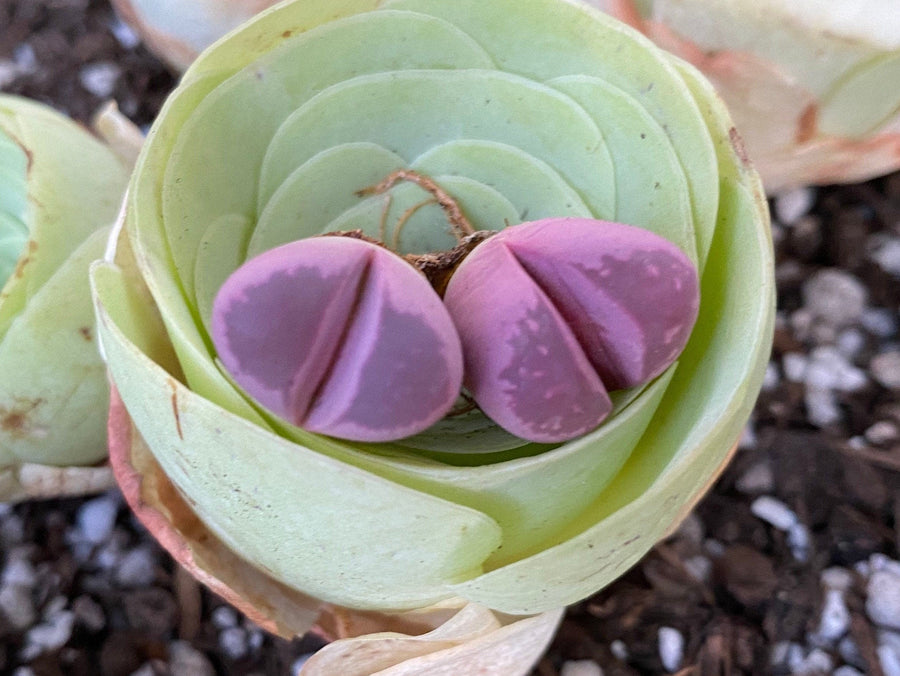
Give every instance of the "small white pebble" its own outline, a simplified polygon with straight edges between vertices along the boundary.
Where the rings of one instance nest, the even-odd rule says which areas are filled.
[[[768,392],[777,388],[780,383],[781,377],[777,364],[776,364],[771,361],[767,364],[762,384],[762,390]]]
[[[9,514],[0,521],[0,542],[7,547],[24,542],[24,519],[16,514]]]
[[[223,652],[230,658],[234,660],[238,660],[246,656],[249,650],[247,634],[245,630],[239,627],[230,627],[221,631],[219,635],[219,645]]]
[[[873,377],[880,384],[889,389],[900,389],[900,350],[890,350],[879,354],[872,358],[869,367]]]
[[[151,585],[156,577],[156,557],[154,551],[146,547],[136,547],[124,555],[119,562],[114,575],[116,582],[123,587],[146,587]]]
[[[814,189],[807,187],[801,187],[778,195],[774,200],[774,210],[777,220],[784,225],[791,225],[795,223],[803,216],[807,214],[814,203],[816,194]]]
[[[850,327],[840,332],[837,337],[836,347],[844,357],[851,360],[856,358],[861,352],[865,346],[866,338],[864,334],[856,327]]]
[[[862,673],[853,667],[848,665],[844,665],[837,668],[832,674],[832,676],[864,676]]]
[[[79,508],[76,518],[77,526],[83,539],[94,544],[102,543],[111,535],[119,507],[119,503],[110,496],[106,495],[91,500],[85,503]]]
[[[815,322],[815,318],[811,311],[805,308],[801,308],[791,313],[789,323],[792,331],[797,339],[801,341],[805,341],[809,339]]]
[[[807,388],[804,394],[804,402],[807,412],[807,416],[810,423],[821,428],[839,423],[843,417],[834,393],[829,389]]]
[[[877,445],[885,445],[897,441],[900,436],[900,430],[895,422],[883,420],[875,423],[865,430],[864,435],[865,439],[870,443]]]
[[[256,627],[247,627],[249,638],[248,643],[251,651],[258,651],[263,645],[265,641],[265,635],[262,630]]]
[[[869,447],[864,437],[859,435],[855,435],[848,439],[848,446],[854,449],[865,449]]]
[[[900,656],[900,632],[896,631],[892,631],[884,629],[880,629],[877,633],[878,643],[880,645],[885,645],[889,647]]]
[[[205,654],[201,652],[185,641],[175,641],[169,644],[169,668],[172,676],[215,676],[215,669]]]
[[[787,641],[780,641],[773,644],[770,650],[770,664],[773,666],[783,665],[788,663],[793,644]]]
[[[659,652],[661,661],[665,669],[670,672],[676,672],[680,667],[683,660],[685,639],[681,632],[675,628],[663,626],[659,628],[658,635]]]
[[[786,379],[793,382],[804,382],[808,362],[807,358],[804,354],[792,352],[787,352],[782,357],[782,369]]]
[[[845,357],[836,349],[830,346],[817,347],[812,352],[803,379],[808,387],[814,389],[834,389],[846,392],[855,392],[865,387],[869,381],[865,372],[849,363]]]
[[[125,554],[125,547],[126,541],[122,538],[118,536],[120,533],[119,529],[114,529],[110,537],[98,547],[92,546],[87,550],[88,560],[93,554],[93,561],[103,570],[111,571],[119,566]]]
[[[609,646],[610,652],[617,660],[626,661],[629,657],[629,652],[626,645],[622,640],[616,639],[611,642]]]
[[[867,588],[866,611],[872,622],[879,626],[896,629],[900,629],[900,577],[890,570],[874,570],[869,579]]]
[[[880,233],[869,240],[870,248],[869,257],[880,267],[886,272],[895,277],[900,277],[900,238],[889,235],[884,235]]]
[[[13,83],[19,75],[19,69],[15,62],[8,59],[0,59],[0,90],[4,89]]]
[[[22,43],[13,51],[13,59],[18,69],[21,74],[30,74],[36,71],[38,67],[38,61],[33,47],[28,43]]]
[[[845,601],[843,592],[836,589],[828,589],[825,593],[825,597],[819,623],[816,634],[830,643],[836,642],[846,634],[850,627],[851,617]]]
[[[738,490],[745,494],[753,494],[766,493],[772,491],[774,487],[774,477],[770,464],[765,461],[761,461],[748,468],[738,479],[735,485]]]
[[[797,522],[790,527],[787,532],[787,543],[795,560],[802,562],[808,562],[810,546],[810,534],[808,529],[803,523]]]
[[[142,665],[136,670],[132,672],[129,676],[156,676],[157,670],[152,662],[147,662]]]
[[[21,631],[31,626],[36,621],[37,616],[30,588],[17,585],[4,585],[0,590],[0,611],[14,630]]]
[[[3,586],[12,585],[30,588],[34,586],[36,582],[36,574],[33,565],[27,558],[21,557],[11,558],[10,558],[3,570],[2,581]]]
[[[869,562],[873,571],[884,571],[891,572],[900,578],[900,561],[893,559],[886,555],[879,552],[875,552],[869,558]]]
[[[44,606],[42,616],[46,619],[51,618],[55,616],[65,609],[68,604],[68,599],[62,595],[58,595],[54,597]]]
[[[861,318],[861,324],[868,332],[877,337],[882,338],[891,338],[897,333],[898,327],[898,319],[895,313],[886,308],[880,307],[873,307],[865,310]]]
[[[877,653],[883,676],[900,676],[900,655],[889,646],[881,645],[877,649]]]
[[[31,628],[26,635],[27,644],[38,650],[37,654],[58,649],[64,645],[70,638],[73,630],[75,617],[71,611],[58,611],[41,623]]]
[[[792,673],[800,669],[804,662],[804,649],[800,644],[794,643],[790,643],[786,662]]]
[[[223,605],[216,608],[211,615],[211,619],[215,627],[220,630],[236,626],[238,622],[238,616],[236,610],[228,606]]]
[[[838,651],[842,659],[847,663],[863,669],[867,666],[866,662],[863,658],[855,641],[849,635],[841,639],[838,645]]]
[[[796,666],[792,666],[792,674],[796,676],[818,676],[830,673],[834,667],[834,660],[828,653],[816,647],[806,655]]]
[[[79,73],[79,82],[84,89],[99,98],[105,99],[111,96],[115,88],[117,81],[121,74],[121,67],[111,62],[104,61],[88,64],[82,67]]]
[[[859,279],[841,269],[827,268],[819,271],[812,275],[803,286],[802,291],[805,305],[812,315],[831,327],[840,328],[854,324],[859,320],[868,302],[868,291]]]
[[[560,672],[560,676],[603,676],[604,673],[599,664],[591,660],[571,660],[563,663]]]
[[[770,524],[779,530],[786,531],[792,527],[798,520],[797,514],[781,501],[768,495],[764,495],[755,499],[751,505],[751,511],[754,515]]]
[[[701,582],[706,582],[710,577],[712,570],[712,562],[706,557],[702,555],[695,555],[684,560],[684,567],[692,577]]]
[[[75,615],[76,623],[84,627],[92,632],[98,632],[106,626],[106,617],[102,606],[87,595],[82,595],[75,599],[72,604],[72,609]]]
[[[714,558],[719,558],[725,553],[726,549],[725,545],[721,542],[713,538],[708,538],[703,542],[704,549],[708,555]]]
[[[845,568],[834,566],[823,570],[820,576],[820,580],[823,586],[827,589],[839,590],[843,592],[848,591],[853,585],[854,581],[853,574]]]
[[[140,44],[140,36],[127,24],[117,18],[110,22],[110,30],[118,42],[126,49],[133,49]]]

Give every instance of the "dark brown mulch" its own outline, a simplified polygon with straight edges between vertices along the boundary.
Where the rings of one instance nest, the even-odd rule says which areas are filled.
[[[900,407],[897,390],[880,384],[871,360],[896,346],[900,278],[873,262],[873,247],[900,234],[900,178],[899,174],[858,185],[820,189],[810,209],[791,225],[776,225],[780,317],[769,380],[754,414],[754,434],[685,526],[612,586],[570,609],[557,637],[535,674],[558,675],[567,661],[587,659],[601,665],[607,676],[667,673],[660,651],[660,629],[673,630],[684,639],[683,659],[667,669],[697,675],[818,673],[807,657],[816,647],[830,659],[831,668],[853,664],[859,673],[882,674],[877,651],[882,636],[865,610],[867,565],[900,557]],[[286,642],[265,636],[180,572],[120,506],[110,538],[92,546],[73,545],[72,530],[87,501],[69,500],[17,506],[0,519],[0,542],[4,577],[23,560],[34,613],[15,622],[0,614],[0,672],[27,675],[230,674],[288,674],[298,658],[319,646],[313,638]],[[3,91],[34,97],[85,121],[107,97],[90,93],[83,84],[86,64],[113,68],[109,94],[137,124],[148,125],[174,82],[173,75],[143,49],[113,35],[114,16],[101,0],[0,0],[0,81]],[[791,376],[791,359],[808,358],[822,345],[847,345],[847,362],[867,375],[863,387],[831,390],[838,417],[825,423],[813,410],[807,380]],[[808,280],[826,268],[844,273],[867,292],[869,314],[842,328],[811,326],[808,320]],[[847,572],[850,585],[843,598],[850,621],[841,638],[817,638],[826,595],[822,572],[837,567]],[[35,655],[28,651],[34,625],[73,620],[67,640]],[[801,527],[788,533],[754,514],[760,495],[775,499],[792,512]],[[120,573],[128,554],[136,571],[130,579]],[[175,639],[189,654],[175,667]]]

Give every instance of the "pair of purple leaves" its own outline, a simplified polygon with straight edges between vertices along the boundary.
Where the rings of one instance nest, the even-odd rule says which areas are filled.
[[[228,278],[214,299],[212,337],[222,363],[245,393],[276,415],[309,431],[356,441],[391,441],[421,432],[451,411],[463,385],[486,415],[509,432],[529,441],[553,443],[572,439],[597,427],[613,409],[608,392],[643,384],[661,374],[681,354],[699,311],[699,284],[695,266],[676,245],[647,230],[623,224],[579,218],[551,218],[508,227],[475,246],[453,272],[442,299],[419,270],[383,246],[350,237],[328,236],[299,240],[268,251],[248,261]]]

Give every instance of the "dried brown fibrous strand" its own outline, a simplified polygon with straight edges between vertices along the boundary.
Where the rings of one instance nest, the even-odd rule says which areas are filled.
[[[362,196],[382,194],[389,190],[397,183],[401,181],[410,181],[431,194],[444,211],[456,237],[459,241],[476,232],[463,213],[456,200],[429,177],[411,170],[397,170],[390,174],[377,184],[356,192],[357,196]]]
[[[403,257],[425,275],[437,293],[442,297],[452,275],[455,270],[466,256],[479,244],[495,234],[495,231],[476,231],[462,238],[457,246],[450,250],[421,254],[409,254]]]

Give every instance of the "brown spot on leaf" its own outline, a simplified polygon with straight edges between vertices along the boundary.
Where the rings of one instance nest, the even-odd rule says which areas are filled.
[[[810,103],[803,112],[799,119],[795,139],[797,144],[802,144],[809,141],[816,135],[817,129],[818,106],[814,103]]]
[[[29,263],[33,260],[32,256],[38,247],[37,243],[33,240],[29,239],[26,245],[24,255],[20,256],[13,274],[13,278],[18,279],[22,278],[25,273],[25,269]]]
[[[26,157],[26,175],[30,175],[32,170],[34,160],[34,156],[32,151],[24,144],[18,144],[24,153]]]
[[[168,383],[172,391],[171,398],[171,403],[176,426],[176,430],[180,439],[184,439],[181,425],[179,407],[178,405],[176,383],[170,379]]]
[[[89,342],[93,340],[93,333],[91,327],[87,326],[81,326],[78,330],[84,340]]]
[[[16,438],[21,438],[27,436],[31,427],[30,420],[30,416],[32,412],[45,402],[43,399],[26,400],[18,400],[15,406],[11,408],[0,407],[0,430]]]
[[[748,167],[750,166],[750,162],[743,139],[735,127],[731,127],[729,131],[729,138],[733,149],[741,161],[743,165]]]

